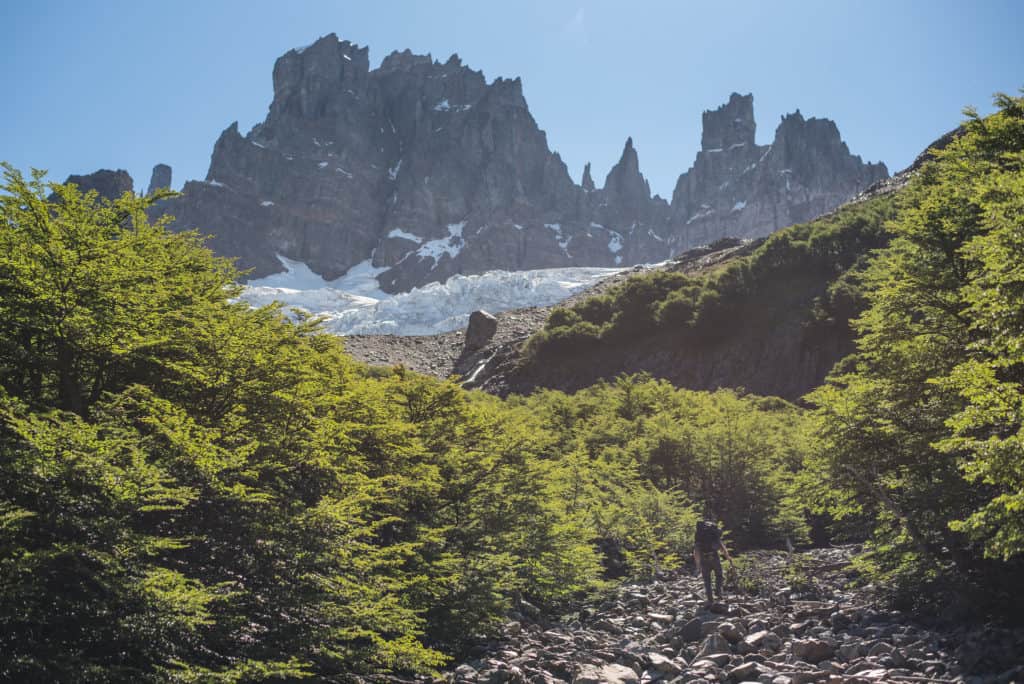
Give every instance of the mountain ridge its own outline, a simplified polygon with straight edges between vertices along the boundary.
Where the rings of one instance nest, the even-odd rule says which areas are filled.
[[[691,168],[680,175],[671,201],[652,195],[631,136],[599,188],[586,166],[578,185],[528,109],[520,78],[488,80],[453,54],[445,63],[407,50],[390,54],[371,70],[367,49],[330,33],[304,48],[287,51],[273,66],[274,95],[266,119],[243,135],[235,122],[223,131],[215,144],[206,180],[186,182],[182,196],[161,202],[156,213],[176,216],[175,227],[213,234],[209,245],[220,255],[236,257],[256,278],[281,271],[277,253],[305,264],[329,281],[370,258],[385,291],[395,293],[460,274],[573,266],[624,266],[661,261],[687,249],[727,236],[758,237],[829,210],[888,174],[884,164],[866,164],[848,150],[833,122],[794,114],[783,117],[771,146],[754,145],[753,96],[734,93],[722,107],[704,112],[703,144]],[[156,187],[164,185],[171,171],[163,167]]]

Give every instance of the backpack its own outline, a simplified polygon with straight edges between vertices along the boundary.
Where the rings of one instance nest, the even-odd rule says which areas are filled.
[[[717,526],[710,522],[706,521],[698,521],[695,533],[695,544],[700,551],[704,553],[708,553],[714,551],[720,539],[720,532]]]

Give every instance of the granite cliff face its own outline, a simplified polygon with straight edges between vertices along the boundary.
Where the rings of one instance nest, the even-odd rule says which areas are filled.
[[[752,96],[733,95],[727,106],[705,114],[702,148],[693,167],[680,177],[671,203],[651,194],[631,139],[626,141],[621,158],[598,189],[587,167],[578,186],[529,112],[519,79],[486,81],[482,73],[466,67],[455,54],[444,63],[406,51],[391,53],[377,69],[369,69],[368,50],[331,35],[279,58],[274,68],[274,97],[266,120],[244,135],[232,123],[216,142],[206,180],[187,182],[182,197],[160,203],[159,212],[176,216],[176,226],[214,234],[211,247],[261,276],[282,270],[276,254],[302,261],[328,280],[358,264],[370,259],[384,289],[396,293],[459,273],[569,266],[612,266],[664,260],[684,249],[728,235],[754,237],[831,209],[888,173],[882,164],[864,164],[849,153],[832,121],[802,118],[798,113],[783,118],[772,146],[755,146]]]

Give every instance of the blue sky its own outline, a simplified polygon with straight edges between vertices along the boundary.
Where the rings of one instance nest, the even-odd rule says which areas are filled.
[[[48,169],[55,180],[101,168],[126,168],[144,190],[153,163],[171,163],[178,188],[185,179],[205,177],[214,140],[235,119],[244,132],[264,118],[272,96],[271,69],[277,56],[330,32],[369,48],[372,68],[391,50],[408,48],[444,60],[453,52],[488,78],[521,76],[532,113],[578,182],[584,162],[591,161],[598,185],[619,156],[626,137],[632,136],[653,191],[669,197],[678,174],[689,167],[700,144],[700,112],[725,102],[732,91],[754,93],[758,143],[770,142],[781,115],[799,108],[804,115],[833,118],[852,152],[897,170],[907,165],[924,146],[956,125],[966,104],[990,112],[993,91],[1016,92],[1024,85],[1024,1],[1005,1],[709,2],[521,1],[342,2],[338,0],[231,0],[10,2],[0,3],[0,54],[5,102],[0,111],[0,157],[23,169],[33,166]]]

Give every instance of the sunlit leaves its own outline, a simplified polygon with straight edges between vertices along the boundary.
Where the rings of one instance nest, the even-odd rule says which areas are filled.
[[[891,535],[878,528],[873,566],[888,577],[931,576],[940,570],[971,579],[985,568],[981,555],[1008,561],[1024,552],[1024,452],[1021,441],[1024,369],[1024,171],[1024,98],[996,97],[997,113],[983,119],[970,112],[962,134],[926,164],[903,195],[891,246],[868,270],[866,280],[869,307],[856,323],[859,349],[850,373],[838,375],[810,397],[820,408],[823,465],[841,503],[855,493],[897,532]]]

